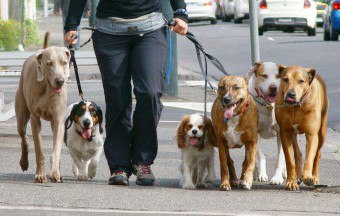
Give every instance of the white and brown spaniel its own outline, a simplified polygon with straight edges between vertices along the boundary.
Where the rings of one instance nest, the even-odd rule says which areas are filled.
[[[68,148],[73,161],[73,174],[80,180],[84,180],[95,177],[97,166],[103,151],[103,146],[104,142],[102,137],[103,129],[101,125],[103,120],[103,115],[101,109],[94,102],[86,101],[80,101],[82,102],[71,104],[67,109],[67,118],[65,122],[65,131],[64,140]]]
[[[181,185],[182,188],[189,189],[204,188],[208,186],[208,183],[212,183],[215,179],[214,162],[214,146],[216,146],[216,142],[214,130],[212,126],[211,118],[206,117],[206,123],[204,120],[204,116],[200,114],[193,114],[184,116],[180,125],[177,132],[177,139],[178,147],[181,151],[181,156],[182,160],[181,169],[182,176]]]

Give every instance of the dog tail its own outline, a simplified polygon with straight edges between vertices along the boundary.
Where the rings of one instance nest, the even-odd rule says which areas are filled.
[[[48,30],[45,34],[43,47],[44,49],[48,47],[49,45],[50,36],[50,32]]]

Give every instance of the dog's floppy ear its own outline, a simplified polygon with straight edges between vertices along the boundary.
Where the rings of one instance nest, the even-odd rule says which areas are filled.
[[[71,58],[71,54],[69,50],[65,47],[63,47],[64,50],[67,57],[68,61],[69,62]]]
[[[248,73],[248,77],[249,77],[254,74],[256,74],[256,72],[258,69],[263,63],[264,62],[255,62],[251,68],[250,69]]]
[[[38,50],[36,54],[38,71],[36,72],[38,72],[37,75],[37,81],[39,81],[39,82],[43,80],[44,78],[44,74],[41,68],[41,62],[43,51],[44,50]]]
[[[177,134],[177,140],[178,148],[182,149],[185,148],[186,144],[186,140],[185,135],[186,135],[185,130],[184,130],[186,126],[189,122],[190,120],[190,116],[186,115],[185,115],[182,120],[180,126],[178,127]]]
[[[217,147],[217,143],[216,138],[215,131],[213,127],[211,119],[208,117],[206,117],[206,131],[208,134],[208,136],[212,145],[215,147]]]
[[[74,104],[71,111],[70,116],[69,116],[71,124],[72,124],[72,123],[74,120],[76,115],[77,109],[79,104]]]
[[[309,84],[310,86],[315,77],[316,71],[315,69],[309,68],[305,68],[306,72],[308,73],[309,79]]]
[[[97,106],[97,114],[99,121],[99,130],[102,135],[103,131],[102,124],[103,120],[103,114],[101,109],[99,109],[101,108]]]
[[[279,76],[281,78],[282,73],[287,67],[287,66],[279,64],[277,64],[278,68]]]
[[[248,87],[249,81],[247,76],[243,76],[244,81]]]

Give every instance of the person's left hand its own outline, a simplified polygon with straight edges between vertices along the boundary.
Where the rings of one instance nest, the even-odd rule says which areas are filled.
[[[188,29],[188,24],[181,19],[179,18],[173,18],[172,20],[176,22],[176,25],[174,26],[170,26],[170,30],[174,31],[179,34],[181,35],[185,35],[187,33]]]

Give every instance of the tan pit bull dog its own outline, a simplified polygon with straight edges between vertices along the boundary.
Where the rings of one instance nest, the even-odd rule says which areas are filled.
[[[319,75],[315,75],[315,70],[313,69],[294,66],[287,67],[282,65],[279,70],[281,81],[279,92],[276,101],[276,106],[285,106],[275,110],[276,118],[279,125],[283,148],[286,160],[287,174],[286,189],[291,190],[299,190],[298,181],[301,179],[308,186],[313,186],[319,183],[319,164],[321,156],[321,148],[325,141],[327,129],[327,122],[328,100],[325,82]],[[305,134],[307,142],[304,170],[302,172],[302,155],[297,142],[297,134],[304,134]],[[294,153],[295,161],[293,157]]]
[[[233,162],[229,154],[229,149],[245,146],[246,152],[242,170],[241,180],[238,185],[245,189],[251,189],[253,181],[253,175],[257,150],[258,134],[258,112],[257,107],[253,99],[248,92],[248,81],[245,77],[226,76],[221,78],[218,85],[218,95],[212,107],[212,116],[213,126],[214,126],[219,154],[221,173],[221,179],[220,190],[230,190],[230,180],[233,186],[238,184],[238,182]],[[227,165],[230,173],[228,175]]]
[[[23,171],[27,170],[29,165],[28,158],[28,138],[26,134],[27,124],[31,118],[32,133],[34,141],[37,167],[36,169],[35,182],[42,183],[47,182],[45,171],[45,159],[42,151],[41,142],[41,118],[47,121],[50,121],[53,134],[53,150],[51,158],[51,165],[52,163],[50,178],[52,182],[62,182],[59,168],[61,149],[63,143],[64,127],[64,118],[66,113],[67,97],[67,86],[66,82],[69,76],[69,69],[70,53],[65,47],[50,47],[39,51],[34,55],[30,56],[25,62],[22,69],[19,85],[15,99],[15,108],[17,120],[17,129],[22,141],[21,144],[22,153],[20,163],[20,165]],[[46,38],[44,47],[48,46]]]

